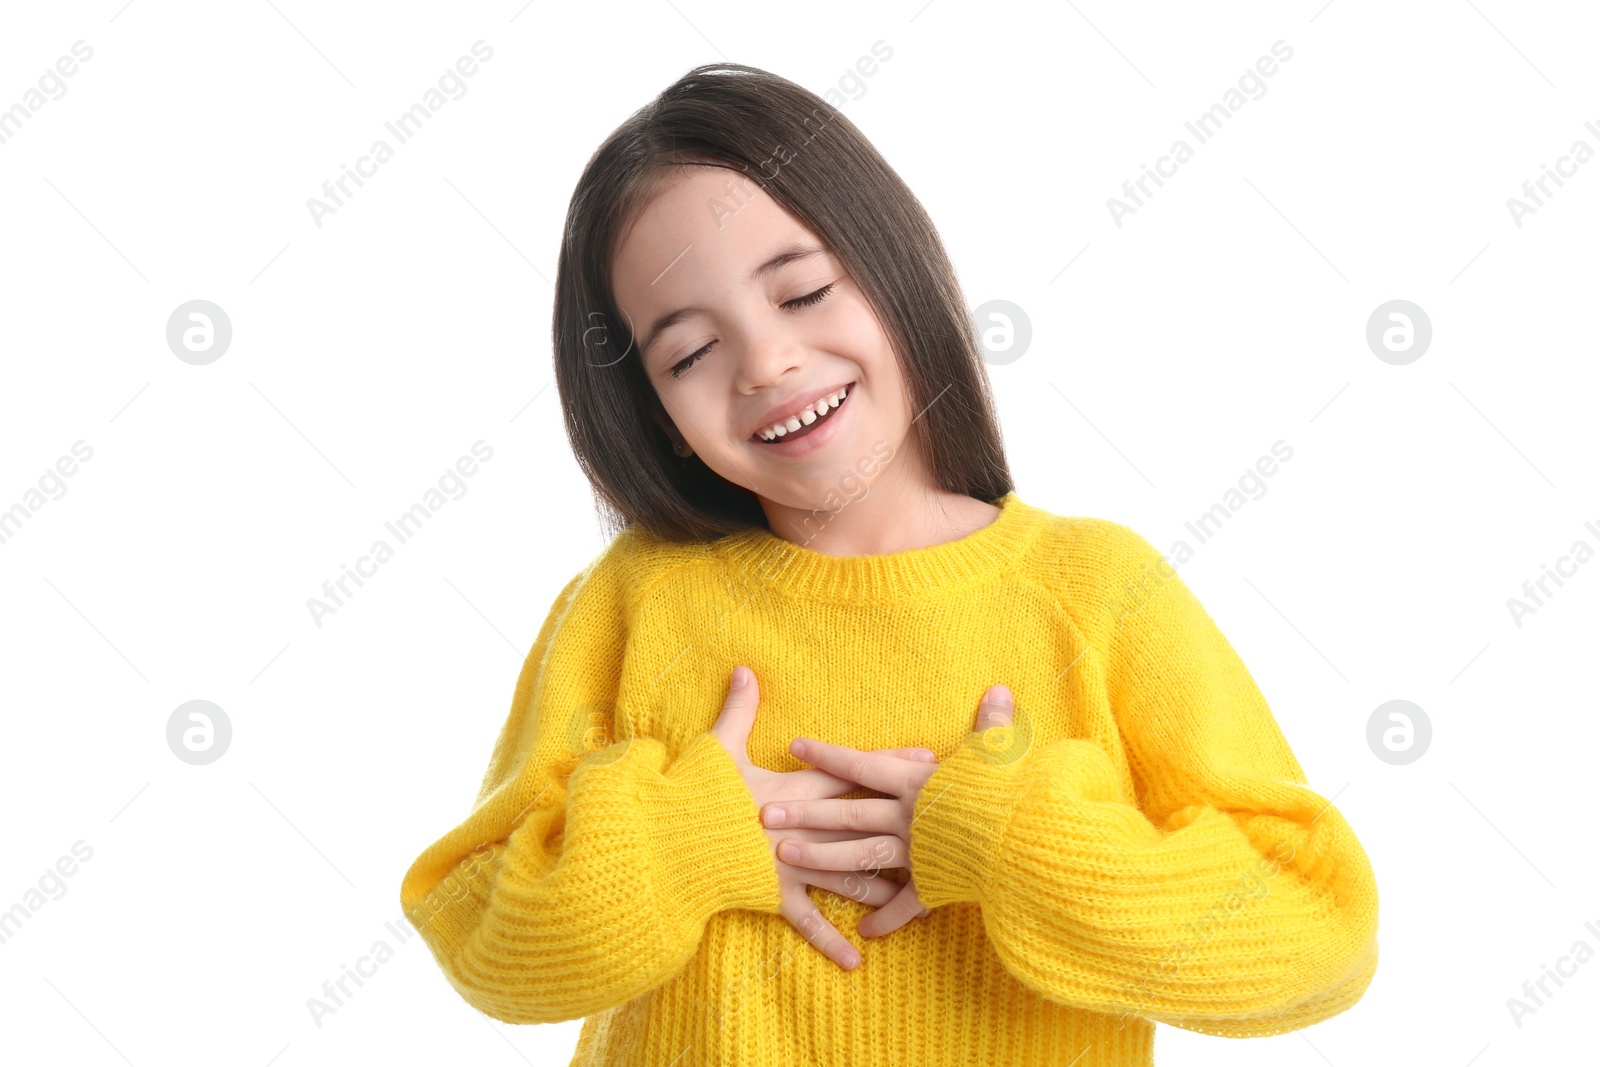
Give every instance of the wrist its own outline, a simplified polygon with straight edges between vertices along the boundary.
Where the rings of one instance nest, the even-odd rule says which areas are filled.
[[[929,909],[948,903],[980,901],[994,871],[1009,819],[1025,785],[1026,764],[1010,749],[1012,727],[999,727],[969,734],[960,746],[937,767],[918,793],[913,810],[909,855],[921,902]]]
[[[682,750],[669,768],[670,773],[649,784],[644,808],[662,884],[658,888],[670,898],[706,916],[733,907],[777,914],[779,903],[776,869],[770,842],[761,824],[757,803],[733,759],[712,733],[699,734]]]

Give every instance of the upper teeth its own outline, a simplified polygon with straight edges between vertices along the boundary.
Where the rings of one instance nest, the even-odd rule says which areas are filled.
[[[847,395],[847,389],[841,388],[837,392],[829,394],[803,409],[796,415],[775,423],[758,431],[758,435],[765,440],[772,440],[811,424],[837,406]]]

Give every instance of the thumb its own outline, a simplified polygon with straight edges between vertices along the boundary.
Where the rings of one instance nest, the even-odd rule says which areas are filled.
[[[753,672],[747,666],[739,665],[733,669],[729,690],[722,709],[711,731],[733,758],[736,764],[742,767],[749,763],[747,748],[748,739],[755,717],[759,700],[759,689]]]
[[[1001,684],[995,684],[986,691],[978,709],[975,730],[981,732],[992,727],[1011,725],[1014,706],[1014,698],[1007,686]]]

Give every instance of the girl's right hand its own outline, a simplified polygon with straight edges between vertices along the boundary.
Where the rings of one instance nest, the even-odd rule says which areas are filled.
[[[794,866],[777,858],[775,850],[780,840],[797,838],[822,842],[862,839],[881,835],[870,831],[763,828],[771,845],[780,887],[780,913],[811,943],[845,969],[853,969],[861,961],[855,947],[815,908],[805,887],[812,884],[873,907],[882,907],[902,888],[901,883],[875,877],[879,868],[861,872],[827,871]],[[759,689],[752,671],[742,665],[735,668],[725,704],[711,730],[736,764],[758,810],[769,801],[831,799],[859,789],[860,785],[813,768],[777,773],[752,765],[746,748],[759,700]],[[877,751],[927,762],[937,762],[932,750],[917,748],[885,748]],[[747,680],[740,686],[741,675]]]

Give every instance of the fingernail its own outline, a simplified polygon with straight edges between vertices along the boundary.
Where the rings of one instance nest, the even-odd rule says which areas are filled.
[[[1008,688],[1002,684],[997,684],[991,687],[987,695],[988,702],[994,705],[1007,708],[1014,707],[1014,699]]]
[[[765,824],[770,827],[781,826],[785,819],[785,810],[781,807],[769,807],[764,811]]]
[[[930,750],[926,749],[918,749],[918,755],[923,761],[930,762],[936,762],[937,758],[936,754]]]
[[[784,843],[779,846],[778,853],[779,857],[786,862],[796,862],[799,858],[799,850],[796,845],[789,843]]]
[[[859,965],[860,961],[859,955],[852,949],[846,949],[840,951],[840,963],[847,969],[852,969]]]
[[[745,687],[749,682],[751,675],[749,668],[743,665],[735,666],[732,676],[731,687],[736,689]]]
[[[804,758],[806,750],[805,741],[797,739],[790,744],[790,752],[798,758]]]

